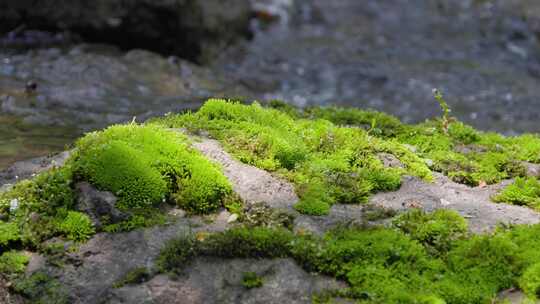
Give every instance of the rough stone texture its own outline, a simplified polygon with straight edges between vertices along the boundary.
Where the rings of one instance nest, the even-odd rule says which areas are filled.
[[[103,225],[102,220],[103,216],[107,218],[109,224],[116,223],[127,219],[129,215],[117,209],[116,206],[117,198],[111,192],[105,191],[99,191],[87,182],[79,182],[75,187],[77,194],[77,202],[76,209],[87,214],[90,218],[97,229],[100,229]]]
[[[540,177],[540,164],[536,164],[527,162],[523,162],[523,164],[525,167],[527,176],[538,177]]]
[[[410,208],[421,208],[428,211],[443,208],[456,210],[469,221],[470,229],[474,232],[482,232],[492,230],[498,223],[517,224],[531,224],[540,222],[540,214],[527,207],[492,203],[490,197],[512,181],[505,181],[498,184],[485,187],[478,187],[472,188],[465,185],[455,183],[443,175],[435,173],[435,181],[430,184],[416,178],[408,177],[404,178],[401,188],[396,192],[378,193],[369,200],[374,204],[399,210],[404,210]],[[340,214],[338,207],[331,213]]]
[[[267,172],[258,168],[241,163],[226,152],[216,140],[202,138],[200,141],[194,143],[193,146],[209,158],[221,164],[225,175],[232,183],[234,191],[247,203],[263,202],[267,203],[270,207],[277,208],[291,207],[299,200],[295,193],[293,185],[279,178],[273,176]]]
[[[70,151],[66,151],[52,156],[40,157],[29,160],[16,162],[5,170],[0,171],[0,191],[4,188],[8,188],[8,184],[12,184],[20,180],[27,179],[39,173],[57,166],[62,166],[70,155]]]
[[[182,218],[177,222],[168,226],[134,231],[126,233],[109,234],[105,233],[98,234],[86,243],[80,246],[79,251],[70,255],[70,264],[65,265],[62,269],[51,267],[46,270],[56,276],[70,293],[70,303],[76,304],[97,303],[102,303],[103,298],[107,296],[112,289],[113,284],[124,277],[128,272],[136,268],[144,267],[153,268],[154,261],[160,250],[168,240],[189,233],[194,222]]]
[[[253,304],[257,303],[274,304],[289,303],[294,304],[311,303],[311,294],[328,289],[334,289],[347,286],[327,277],[308,274],[293,261],[289,259],[277,259],[273,260],[261,259],[237,259],[227,260],[199,258],[185,270],[185,274],[173,281],[165,275],[158,275],[148,282],[138,286],[127,286],[112,292],[112,297],[104,303],[112,304],[129,303],[181,304],[232,303]],[[241,285],[243,272],[254,272],[263,277],[263,286],[259,288],[247,289]]]
[[[216,52],[223,46],[239,38],[248,36],[251,8],[248,0],[128,0],[94,0],[90,5],[85,0],[49,0],[37,1],[27,0],[17,1],[5,0],[0,3],[0,34],[11,32],[11,40],[17,40],[17,34],[25,29],[53,31],[69,31],[81,36],[84,40],[117,45],[127,49],[138,48],[152,49],[161,53],[174,54],[193,59],[199,59],[209,51]]]

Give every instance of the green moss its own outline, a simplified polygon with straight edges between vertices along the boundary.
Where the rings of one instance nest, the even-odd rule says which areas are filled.
[[[242,286],[243,286],[248,289],[263,287],[263,281],[262,277],[261,277],[254,272],[244,272],[242,275]]]
[[[293,113],[289,110],[282,112],[278,110],[265,108],[255,103],[250,106],[211,98],[198,112],[180,115],[169,115],[153,122],[171,128],[186,128],[193,132],[208,131],[225,145],[227,149],[243,162],[271,171],[275,171],[293,182],[301,201],[295,208],[301,212],[314,215],[323,215],[327,213],[331,205],[337,203],[365,203],[373,192],[390,191],[399,188],[401,175],[407,173],[429,179],[431,173],[423,161],[397,142],[389,144],[372,136],[368,132],[356,127],[341,127],[323,119],[307,119],[298,117],[348,116],[347,111],[336,109],[320,111],[313,109],[314,114]],[[405,169],[386,169],[375,154],[383,151],[394,154],[405,163]],[[353,112],[354,119],[370,119],[379,117],[387,125],[401,126],[396,120],[374,112]],[[282,106],[275,107],[283,110]]]
[[[0,230],[4,230],[0,237],[0,246],[8,239],[22,243],[26,246],[34,247],[38,246],[40,242],[57,234],[58,230],[56,226],[58,215],[68,209],[72,209],[74,204],[74,194],[71,187],[72,181],[72,175],[69,167],[55,168],[37,175],[34,179],[22,181],[16,184],[8,191],[0,194],[0,201],[7,202],[1,205],[5,208],[4,212],[8,215],[7,223],[0,222]]]
[[[154,125],[143,125],[130,124],[113,126],[99,132],[90,133],[78,142],[79,153],[73,160],[76,173],[80,179],[88,180],[103,189],[111,191],[120,197],[119,205],[125,209],[144,208],[158,204],[169,197],[176,201],[178,205],[192,212],[199,213],[207,213],[220,207],[224,198],[232,192],[230,185],[217,166],[189,147],[187,138],[178,132],[169,131]]]
[[[58,230],[65,235],[71,240],[80,242],[81,241],[85,241],[91,237],[95,232],[93,225],[90,219],[86,214],[74,211],[68,211],[66,217],[59,221],[58,226]]]
[[[364,129],[372,131],[370,133],[377,136],[388,137],[392,137],[402,132],[403,132],[404,126],[396,117],[380,112],[368,110],[351,109],[335,107],[313,107],[307,109],[303,115],[308,118],[315,119],[324,119],[332,122],[338,125],[351,126],[351,125],[363,127]]]
[[[104,145],[85,150],[81,154],[77,162],[79,173],[100,188],[105,189],[114,193],[120,197],[119,204],[127,208],[142,207],[154,204],[164,199],[167,193],[167,185],[158,169],[149,165],[153,160],[150,156],[131,147],[126,143],[121,141],[111,141]]]
[[[467,234],[468,225],[466,221],[454,210],[439,209],[431,213],[427,213],[420,209],[414,209],[396,217],[393,221],[393,225],[408,235],[413,239],[418,241],[428,248],[433,250],[432,253],[437,254],[443,254],[449,251],[452,245],[458,240],[464,238]]]
[[[20,240],[20,234],[18,225],[14,222],[0,222],[0,247],[6,247],[11,243]]]
[[[536,263],[527,268],[519,280],[519,286],[529,298],[537,299],[540,295],[540,263]]]
[[[113,284],[113,288],[120,288],[126,285],[133,284],[139,284],[145,282],[150,278],[150,274],[147,268],[145,267],[139,267],[141,268],[136,268],[130,271],[120,280]]]
[[[288,256],[289,242],[294,238],[290,231],[283,229],[264,228],[260,227],[252,228],[236,228],[230,229],[222,233],[210,235],[198,244],[198,254],[212,256],[224,257],[228,258],[237,257],[275,258]]]
[[[175,251],[182,257],[180,265],[184,265],[197,256],[216,256],[224,258],[255,258],[292,257],[306,270],[330,275],[346,281],[350,286],[334,294],[356,299],[363,303],[491,303],[499,292],[515,285],[517,281],[530,294],[536,292],[537,282],[536,266],[540,257],[540,225],[528,226],[518,226],[508,229],[500,229],[492,235],[472,236],[466,233],[467,222],[453,211],[441,210],[433,213],[424,213],[420,211],[411,211],[400,216],[391,227],[364,229],[340,227],[320,237],[309,235],[295,235],[285,230],[262,228],[236,228],[198,238],[192,237],[187,245],[181,242],[173,249],[166,247],[167,257],[174,257]],[[169,264],[165,269],[174,270],[176,264]],[[185,254],[186,248],[190,248],[189,255]]]
[[[38,304],[65,304],[70,303],[68,296],[61,284],[49,275],[43,272],[36,272],[29,276],[26,276],[15,280],[12,287],[13,291],[22,295],[33,303]]]
[[[493,197],[493,201],[504,203],[519,205],[524,205],[540,211],[540,183],[537,179],[532,177],[527,178],[516,178],[516,180],[505,188],[498,194]]]
[[[8,275],[11,274],[18,274],[24,272],[28,263],[30,259],[27,255],[16,251],[8,251],[0,255],[0,273]]]
[[[159,271],[164,272],[169,272],[180,273],[187,265],[197,253],[198,245],[194,236],[185,234],[186,235],[168,242],[166,245],[161,251],[156,261],[156,264]]]
[[[222,206],[228,196],[231,195],[232,189],[230,184],[227,179],[216,166],[203,157],[195,154],[191,156],[186,165],[188,172],[178,179],[178,190],[174,196],[177,203],[186,210],[198,213],[207,213],[213,211]]]

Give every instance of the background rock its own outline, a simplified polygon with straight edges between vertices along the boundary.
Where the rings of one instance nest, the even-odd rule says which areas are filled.
[[[239,38],[247,37],[249,33],[250,6],[248,0],[207,0],[203,1],[191,0],[98,0],[90,2],[82,0],[53,0],[37,1],[27,0],[17,1],[8,0],[0,2],[0,34],[11,32],[11,40],[16,40],[18,32],[28,29],[34,29],[56,32],[68,31],[77,34],[85,41],[107,43],[119,46],[125,49],[142,48],[166,54],[173,54],[196,60],[208,59],[212,53],[218,52],[220,48]]]

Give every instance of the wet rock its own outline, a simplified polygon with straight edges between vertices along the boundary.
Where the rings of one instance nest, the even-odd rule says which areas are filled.
[[[105,302],[109,304],[126,303],[164,303],[178,304],[229,303],[312,303],[312,295],[317,292],[345,287],[345,284],[323,276],[308,274],[297,265],[292,259],[277,259],[273,260],[261,259],[234,259],[230,260],[199,258],[185,270],[185,274],[173,280],[164,275],[157,276],[148,282],[141,285],[127,286],[114,291],[109,300]],[[242,286],[242,276],[243,272],[254,272],[263,277],[263,287],[248,289]]]
[[[55,49],[37,50],[14,54],[7,54],[0,46],[0,118],[2,145],[0,152],[0,168],[6,167],[13,162],[63,150],[84,132],[101,128],[116,123],[134,120],[140,122],[148,118],[166,113],[198,108],[209,96],[250,96],[249,92],[242,86],[225,77],[219,72],[195,65],[184,60],[171,60],[156,54],[144,51],[131,51],[125,54],[113,47],[98,45],[79,45],[65,50]],[[38,85],[32,94],[27,93],[28,82],[33,82]]]
[[[525,167],[526,171],[526,175],[529,176],[536,177],[540,177],[540,164],[536,164],[527,162],[522,162],[522,165]]]
[[[46,257],[38,253],[29,253],[30,255],[30,259],[25,271],[25,275],[30,275],[35,272],[44,267],[46,263]]]
[[[86,182],[81,182],[76,184],[75,188],[77,193],[77,202],[76,209],[87,214],[96,228],[98,229],[107,224],[113,224],[127,219],[129,215],[117,209],[116,206],[117,198],[110,192],[97,190],[93,186]]]
[[[248,0],[207,0],[203,1],[191,0],[138,0],[134,1],[110,0],[95,1],[92,6],[82,0],[56,1],[49,0],[36,2],[29,0],[17,1],[5,0],[0,5],[0,33],[11,33],[8,42],[17,40],[18,36],[25,34],[24,29],[75,33],[86,41],[108,43],[119,46],[125,49],[142,48],[153,50],[160,53],[175,54],[185,58],[197,60],[211,57],[210,53],[218,52],[221,47],[241,38],[249,36],[249,23],[251,8]]]
[[[39,173],[47,170],[53,167],[58,166],[62,166],[68,158],[70,154],[69,150],[64,152],[50,156],[34,158],[29,160],[16,162],[5,170],[0,171],[0,186],[4,186],[8,184],[13,184],[20,180],[27,179]]]

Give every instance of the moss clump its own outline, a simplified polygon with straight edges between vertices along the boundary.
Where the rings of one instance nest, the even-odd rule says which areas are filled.
[[[162,272],[169,272],[180,273],[187,265],[198,253],[197,241],[193,235],[186,234],[182,237],[169,241],[165,247],[161,251],[156,261],[157,268]]]
[[[29,276],[22,277],[13,281],[13,291],[22,295],[33,303],[38,304],[66,304],[70,303],[68,296],[61,284],[56,280],[46,273],[42,272],[36,272]]]
[[[129,124],[112,126],[102,131],[89,133],[78,141],[72,155],[63,167],[51,169],[31,179],[19,182],[8,191],[0,193],[0,250],[4,251],[15,248],[42,249],[41,242],[56,236],[60,236],[79,242],[89,239],[96,231],[88,215],[75,211],[74,183],[81,181],[87,181],[103,190],[111,191],[119,198],[116,207],[131,215],[127,220],[105,226],[103,230],[108,232],[125,231],[146,226],[165,223],[165,216],[160,210],[159,205],[167,201],[173,202],[193,213],[207,213],[222,207],[232,193],[232,188],[218,166],[212,163],[190,147],[186,136],[154,125]]]
[[[263,281],[262,277],[261,277],[254,272],[244,272],[242,275],[242,286],[243,286],[248,289],[263,287]]]
[[[0,273],[7,275],[18,274],[24,272],[28,263],[30,259],[27,255],[16,251],[8,251],[0,255]]]
[[[537,179],[532,177],[526,178],[517,178],[514,182],[503,189],[499,194],[495,195],[492,199],[496,202],[527,206],[540,211],[540,183]]]
[[[58,230],[68,237],[68,239],[75,241],[85,241],[91,237],[95,232],[93,225],[90,219],[86,214],[74,211],[68,211],[66,216],[58,225]]]
[[[483,183],[492,184],[506,179],[525,175],[525,169],[520,162],[525,161],[536,163],[540,162],[540,139],[538,135],[527,134],[515,137],[505,137],[498,134],[481,132],[461,122],[450,116],[451,112],[441,94],[437,91],[435,96],[443,111],[442,117],[433,119],[417,125],[410,125],[402,124],[397,118],[381,113],[354,109],[336,108],[314,108],[303,111],[297,110],[297,117],[322,118],[342,125],[363,127],[371,136],[383,138],[386,146],[389,142],[396,141],[401,144],[405,144],[413,148],[417,156],[427,160],[432,170],[441,172],[457,182],[473,186]],[[392,147],[389,151],[396,155],[396,147]],[[408,170],[420,175],[412,167]]]
[[[536,263],[527,268],[519,280],[519,286],[528,297],[533,299],[537,299],[540,295],[540,263]]]
[[[387,114],[375,111],[369,110],[352,109],[335,107],[313,107],[305,110],[305,111],[302,115],[307,118],[316,119],[324,119],[332,122],[338,125],[349,126],[358,126],[370,130],[370,133],[377,136],[381,136],[386,138],[393,137],[403,132],[405,127],[398,118]]]
[[[119,204],[127,208],[150,206],[164,199],[167,192],[167,185],[161,174],[157,169],[150,166],[152,162],[151,155],[143,153],[129,146],[127,143],[119,141],[112,141],[102,146],[93,147],[83,151],[77,161],[77,172],[97,186],[117,194],[120,198]]]
[[[79,179],[88,180],[103,189],[114,192],[120,197],[119,205],[125,209],[133,209],[151,207],[171,197],[177,204],[191,212],[200,213],[208,213],[220,207],[224,199],[232,190],[230,185],[217,166],[189,147],[187,137],[177,132],[169,131],[154,125],[142,125],[130,124],[109,127],[103,131],[89,134],[76,143],[79,151],[74,160],[74,169]]]
[[[468,227],[467,223],[456,211],[450,210],[440,209],[430,213],[426,213],[420,209],[415,209],[400,215],[393,220],[393,225],[408,235],[413,239],[421,243],[435,254],[443,254],[449,251],[456,240],[464,238],[467,234]]]
[[[2,213],[7,214],[7,218],[5,222],[0,221],[0,246],[12,247],[10,245],[21,244],[30,247],[37,247],[42,241],[59,234],[63,234],[58,225],[66,214],[66,210],[74,208],[74,194],[71,187],[72,181],[72,175],[69,167],[55,168],[40,174],[33,179],[19,182],[6,192],[0,193],[0,206]]]
[[[139,284],[145,282],[150,278],[150,274],[147,268],[145,267],[139,267],[141,268],[136,268],[128,272],[124,277],[124,278],[113,284],[113,288],[120,288],[126,285],[133,284]]]
[[[169,115],[153,122],[169,127],[186,128],[193,132],[208,131],[216,138],[222,141],[229,150],[242,161],[281,174],[294,182],[301,200],[296,209],[307,214],[318,215],[327,214],[331,205],[337,203],[364,203],[372,193],[379,191],[389,191],[399,188],[401,174],[407,173],[429,178],[431,173],[422,160],[402,146],[397,153],[389,148],[400,145],[398,143],[386,144],[386,142],[373,137],[360,128],[337,126],[327,120],[298,118],[296,114],[290,115],[279,110],[264,108],[258,104],[244,105],[223,100],[210,99],[198,112],[180,115]],[[405,165],[407,169],[395,168],[385,168],[375,154],[383,151],[395,154]]]
[[[11,243],[20,240],[20,234],[19,229],[17,223],[13,222],[0,222],[0,246],[2,247],[6,247]]]
[[[471,236],[465,233],[467,223],[453,211],[441,210],[434,213],[426,213],[415,211],[401,215],[391,227],[364,229],[340,227],[320,237],[309,235],[295,235],[286,230],[263,228],[237,228],[199,238],[191,237],[186,247],[185,241],[175,241],[176,247],[166,247],[164,256],[173,258],[176,251],[181,256],[182,266],[197,256],[215,256],[227,258],[243,257],[259,258],[292,257],[307,270],[326,274],[348,281],[349,287],[337,292],[341,296],[357,299],[362,303],[489,303],[495,300],[497,293],[513,286],[519,281],[527,292],[536,292],[536,265],[540,257],[540,225],[515,227],[510,229],[501,229],[491,235]],[[162,270],[174,271],[175,265],[171,264]],[[187,247],[189,255],[185,254]]]

